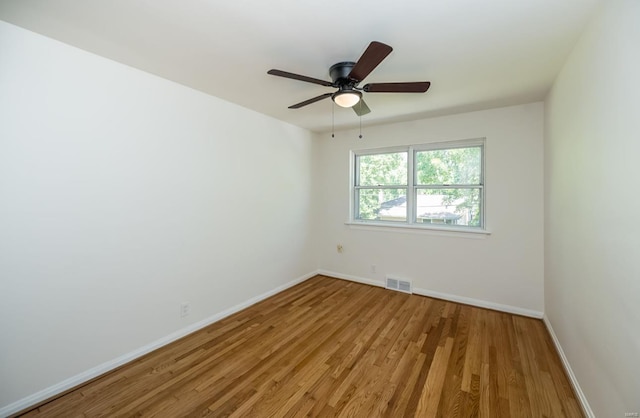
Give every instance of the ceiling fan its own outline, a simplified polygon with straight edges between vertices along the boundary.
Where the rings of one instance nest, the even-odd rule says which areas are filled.
[[[330,67],[329,72],[332,82],[275,69],[268,70],[268,74],[321,85],[339,89],[333,93],[326,93],[288,107],[292,109],[297,109],[329,97],[338,105],[346,108],[350,107],[354,109],[355,113],[361,116],[371,111],[362,98],[362,92],[373,93],[425,93],[431,85],[429,81],[411,82],[369,83],[360,88],[358,84],[368,76],[392,51],[391,46],[373,40],[357,62],[339,62]]]

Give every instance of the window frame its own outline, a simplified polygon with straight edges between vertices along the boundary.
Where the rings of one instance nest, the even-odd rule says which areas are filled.
[[[351,150],[350,155],[349,219],[348,224],[378,227],[395,227],[431,230],[487,233],[486,224],[486,163],[486,137],[473,139],[437,142],[409,145],[357,150]],[[447,224],[417,223],[416,203],[418,190],[431,190],[444,188],[473,189],[479,190],[480,220],[480,226],[457,225]],[[480,147],[480,175],[479,184],[455,184],[451,185],[439,184],[423,185],[417,183],[417,172],[415,168],[416,157],[418,152],[426,151],[465,148],[475,148]],[[359,186],[359,156],[396,153],[403,152],[407,154],[407,168],[406,185]],[[405,221],[392,221],[361,219],[357,217],[359,208],[358,193],[364,189],[405,189],[407,212]]]

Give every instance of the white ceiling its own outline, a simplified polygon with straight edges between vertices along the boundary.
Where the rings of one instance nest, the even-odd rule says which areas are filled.
[[[361,83],[395,81],[432,81],[432,86],[426,94],[364,94],[372,113],[362,117],[363,126],[542,100],[593,11],[598,0],[340,0],[243,0],[227,1],[203,0],[0,0],[0,19],[288,122],[315,131],[328,131],[332,123],[332,101],[328,99],[297,110],[289,110],[287,106],[333,90],[318,85],[267,75],[267,70],[274,68],[327,80],[329,66],[340,61],[356,61],[370,42],[375,40],[390,44],[395,50]],[[335,128],[355,127],[360,122],[352,110],[335,107]]]

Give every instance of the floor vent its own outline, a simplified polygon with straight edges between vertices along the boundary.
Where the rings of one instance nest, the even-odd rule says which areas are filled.
[[[390,277],[386,277],[386,288],[389,289],[398,291],[406,293],[412,293],[411,281]]]

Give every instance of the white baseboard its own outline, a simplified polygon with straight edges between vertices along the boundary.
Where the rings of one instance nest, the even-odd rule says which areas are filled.
[[[540,319],[543,318],[543,312],[507,305],[471,298],[414,287],[412,292],[415,294],[474,306],[514,314]],[[384,287],[384,281],[371,279],[324,270],[318,270],[318,274],[329,276],[337,278],[375,286]]]
[[[304,275],[264,293],[186,327],[133,351],[83,372],[29,396],[8,405],[0,408],[0,417],[6,417],[26,409],[74,387],[78,386],[94,378],[99,376],[183,337],[233,314],[259,302],[284,290],[305,281],[319,274],[315,271]]]
[[[324,275],[330,277],[356,282],[369,285],[381,287],[385,287],[384,281],[365,278],[360,277],[356,276],[348,275],[336,272],[325,270],[320,269],[316,274]]]
[[[562,363],[574,390],[578,397],[579,402],[585,415],[589,418],[595,418],[595,415],[592,410],[583,391],[582,390],[572,369],[559,341],[547,316],[543,315],[543,321],[553,341]]]
[[[474,306],[498,311],[513,314],[540,319],[543,317],[543,312],[522,308],[510,305],[502,304],[471,298],[419,288],[414,288],[413,293],[424,296],[426,296],[445,300]]]

